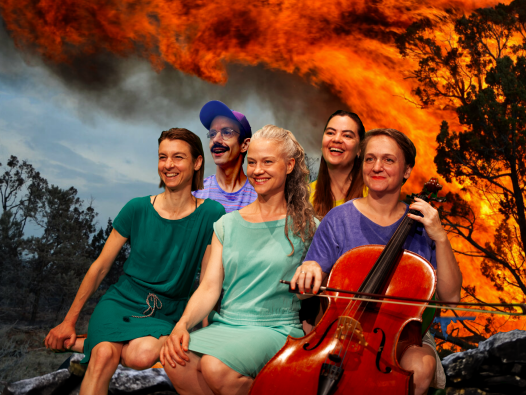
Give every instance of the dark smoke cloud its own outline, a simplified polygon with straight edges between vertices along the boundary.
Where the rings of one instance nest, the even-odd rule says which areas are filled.
[[[196,114],[204,103],[213,99],[223,101],[232,108],[244,112],[249,120],[259,120],[265,111],[272,113],[276,124],[293,131],[308,151],[318,153],[321,142],[322,129],[329,115],[337,109],[347,109],[346,105],[326,86],[314,86],[300,77],[277,70],[271,70],[261,66],[227,65],[228,81],[225,86],[212,84],[168,67],[156,74],[147,61],[136,58],[121,58],[111,54],[103,54],[92,56],[79,55],[71,64],[53,64],[45,62],[34,54],[24,53],[15,48],[4,27],[0,31],[0,49],[2,56],[0,63],[0,79],[2,83],[22,85],[26,83],[24,76],[16,74],[23,62],[46,72],[39,74],[40,81],[34,81],[45,86],[49,84],[49,79],[57,81],[81,100],[82,104],[79,117],[87,121],[94,120],[101,111],[128,122],[152,122],[164,126],[171,127],[178,116],[186,116],[192,113]],[[247,107],[247,101],[255,96],[259,108]],[[254,130],[273,120],[261,120],[252,125]]]

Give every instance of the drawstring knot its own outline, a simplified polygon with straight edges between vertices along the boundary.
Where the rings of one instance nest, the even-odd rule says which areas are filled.
[[[158,310],[162,309],[162,303],[160,299],[154,294],[153,293],[149,293],[146,299],[146,303],[148,307],[148,308],[142,313],[146,315],[140,316],[132,316],[130,317],[137,318],[144,318],[151,317],[154,313],[157,308]],[[148,313],[147,315],[148,311],[150,311],[149,314]]]

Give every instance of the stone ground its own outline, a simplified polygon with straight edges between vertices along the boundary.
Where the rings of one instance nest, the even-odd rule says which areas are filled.
[[[442,361],[447,377],[447,389],[439,391],[430,391],[430,395],[526,395],[526,331],[515,330],[507,333],[499,333],[479,344],[478,348],[459,353],[455,353],[448,356]],[[67,369],[61,369],[42,376],[10,383],[4,388],[3,395],[40,394],[45,395],[77,395],[78,393],[84,370],[78,362],[83,358],[83,354],[74,354],[71,359],[71,363]],[[137,371],[119,366],[110,385],[110,394],[115,395],[127,394],[140,395],[161,395],[176,394],[174,389],[163,369],[148,369],[144,371]]]

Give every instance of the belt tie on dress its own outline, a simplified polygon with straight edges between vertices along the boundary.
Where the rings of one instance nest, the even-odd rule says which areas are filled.
[[[144,318],[151,317],[154,313],[157,308],[158,310],[162,309],[162,303],[160,299],[154,294],[153,293],[149,293],[146,299],[146,303],[148,307],[148,308],[142,313],[146,315],[140,316],[132,316],[130,317],[137,318]],[[127,321],[125,316],[124,320],[128,322],[129,318]]]

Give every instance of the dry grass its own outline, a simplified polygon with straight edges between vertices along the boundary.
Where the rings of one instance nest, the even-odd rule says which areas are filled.
[[[10,325],[0,324],[0,394],[7,383],[40,376],[57,370],[60,366],[71,354],[69,353],[57,354],[46,349],[43,344],[43,340],[47,334],[50,328],[24,325],[19,325],[15,323]],[[85,333],[87,326],[87,321],[78,327]]]

